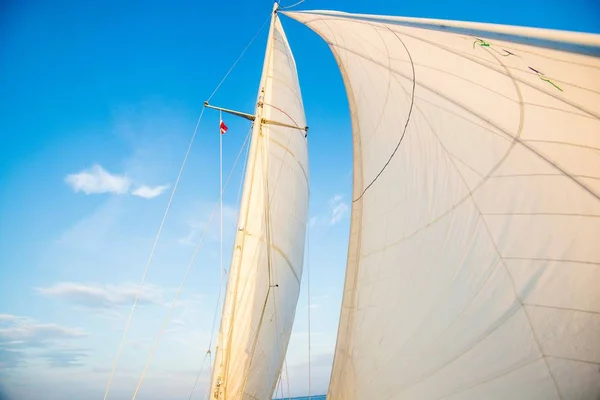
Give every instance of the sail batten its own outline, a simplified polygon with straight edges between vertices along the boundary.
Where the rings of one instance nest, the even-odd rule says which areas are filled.
[[[306,126],[301,94],[294,59],[278,16],[274,11],[269,33],[252,134],[250,153],[244,184],[241,208],[227,289],[211,386],[211,399],[220,400],[269,399],[274,392],[283,363],[293,324],[302,274],[305,235],[308,212],[308,169],[306,133],[298,128]]]
[[[350,240],[340,323],[328,399],[467,399],[596,398],[600,393],[600,381],[594,368],[600,365],[600,257],[600,152],[600,36],[565,32],[482,24],[314,11],[285,13],[315,31],[328,43],[342,72],[350,107],[354,145],[354,180]]]

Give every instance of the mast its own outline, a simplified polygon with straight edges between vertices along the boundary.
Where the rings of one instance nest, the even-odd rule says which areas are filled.
[[[299,293],[308,210],[308,189],[307,130],[295,62],[277,14],[278,4],[274,4],[255,111],[253,115],[206,105],[253,121],[252,135],[234,246],[210,388],[210,399],[220,400],[270,398],[277,382],[289,340]]]

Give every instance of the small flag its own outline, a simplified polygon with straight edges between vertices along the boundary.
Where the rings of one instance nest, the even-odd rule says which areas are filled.
[[[228,128],[224,123],[222,119],[220,121],[220,132],[221,134],[225,134],[227,132]]]

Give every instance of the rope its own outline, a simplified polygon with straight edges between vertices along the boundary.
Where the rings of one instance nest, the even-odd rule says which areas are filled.
[[[264,27],[271,18],[271,12],[268,17],[263,23],[259,29],[255,34],[250,41],[246,46],[230,68],[222,79],[211,94],[207,100],[207,102],[211,102],[210,101],[228,77],[237,64],[241,59],[246,52],[263,29]]]
[[[141,281],[138,288],[123,334],[120,341],[118,349],[105,390],[104,399],[105,400],[107,399],[114,375],[122,350],[135,308],[143,287],[149,267],[154,255],[157,244],[163,228],[182,174],[192,147],[195,138],[198,130],[199,125],[202,119],[205,109],[203,108],[197,121],[177,177],[161,222],[153,243],[149,257],[145,266]]]
[[[225,279],[226,274],[221,276],[221,280],[219,288],[219,292],[217,301],[213,317],[213,321],[211,331],[211,335],[209,340],[209,344],[208,348],[211,349],[212,345],[218,312],[221,299],[224,277]],[[253,129],[251,127],[248,132],[236,159],[234,162],[234,166],[231,171],[227,179],[223,189],[224,190],[227,186],[231,177],[235,167],[237,164],[242,152],[244,148],[248,149],[246,145]],[[191,392],[190,397],[192,396],[194,389],[192,389],[192,394]],[[244,172],[245,170],[245,164],[244,166]],[[239,196],[238,198],[238,204],[239,202]],[[209,384],[209,390],[210,388],[210,382]],[[243,179],[240,181],[243,182]],[[212,375],[212,369],[211,372]]]
[[[145,366],[134,393],[132,400],[135,400],[136,397],[142,384],[148,369],[153,359],[153,357],[168,323],[169,323],[172,311],[183,289],[190,271],[194,263],[215,213],[217,204],[222,204],[222,196],[223,192],[222,190],[218,201],[213,209],[209,218],[209,220],[201,236],[186,270],[184,277],[172,302],[169,309],[153,348]],[[245,142],[247,141],[248,135],[243,145],[240,150],[228,177],[224,186],[226,186],[234,172],[235,168],[244,148]]]
[[[308,400],[312,399],[311,398],[311,302],[310,279],[310,222],[307,226],[306,260],[307,278],[307,294],[308,312],[307,310],[308,318],[307,316],[308,322]]]
[[[205,356],[202,362],[201,367],[195,379],[195,381],[191,392],[188,400],[191,400],[192,397],[198,381],[201,374],[203,370],[206,360],[209,356],[211,354],[210,349],[205,353]]]
[[[210,369],[209,376],[212,376],[213,369],[212,360],[212,356],[210,352],[209,355],[209,367]],[[210,381],[207,387],[205,395],[205,400],[208,400],[210,395],[211,384]],[[193,395],[193,392],[192,393]]]
[[[203,108],[198,119],[187,150],[179,172],[177,177],[168,203],[156,236],[147,262],[145,267],[139,287],[122,336],[119,345],[116,357],[113,363],[105,391],[103,400],[106,400],[108,396],[114,375],[131,322],[132,318],[134,312],[151,262],[161,233],[169,211],[171,204],[189,155],[194,140],[205,109]],[[240,60],[262,30],[271,17],[271,12],[268,17],[259,29],[230,68],[206,101],[210,101],[230,74]]]
[[[307,0],[302,0],[292,5],[284,7],[280,7],[280,9],[288,9],[296,6],[302,3]]]

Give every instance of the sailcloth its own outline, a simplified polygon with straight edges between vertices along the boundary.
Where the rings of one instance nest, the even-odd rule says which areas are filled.
[[[310,27],[329,44],[344,78],[351,112],[354,143],[354,192],[350,244],[340,323],[328,399],[597,399],[600,395],[600,125],[600,36],[500,26],[316,11],[285,13]]]
[[[212,376],[211,399],[270,399],[278,379],[289,341],[297,304],[302,273],[308,207],[309,181],[304,111],[295,63],[280,21],[274,12],[270,29],[253,130],[236,237]]]

